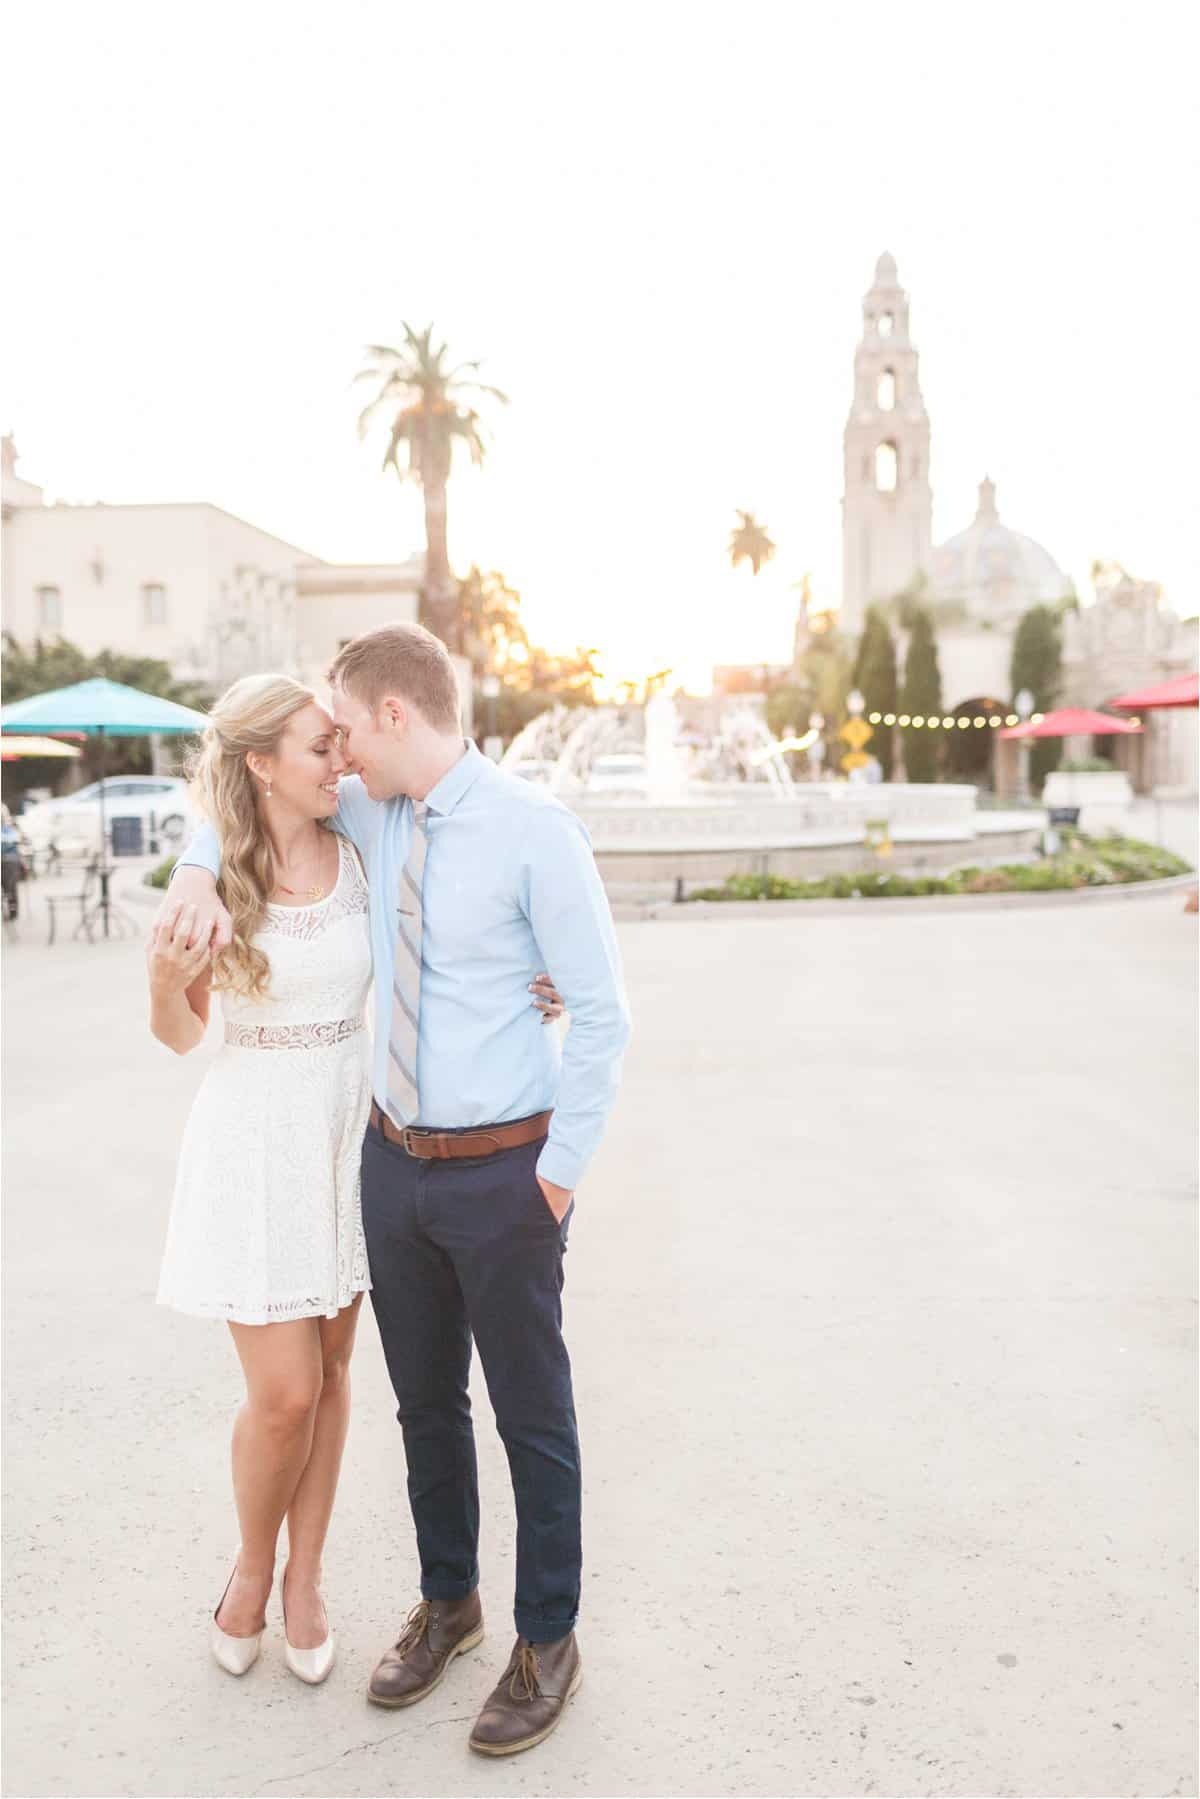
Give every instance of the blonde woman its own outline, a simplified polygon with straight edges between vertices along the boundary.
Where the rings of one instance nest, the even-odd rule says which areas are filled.
[[[333,722],[310,689],[285,676],[263,675],[237,681],[214,707],[195,773],[195,795],[221,842],[220,893],[234,923],[232,944],[211,963],[206,941],[188,950],[194,908],[156,928],[148,950],[152,1033],[177,1053],[186,1054],[204,1039],[212,989],[221,992],[225,1042],[204,1078],[185,1129],[158,1292],[159,1303],[228,1323],[244,1373],[247,1392],[232,1433],[233,1480],[241,1541],[237,1558],[211,1627],[211,1652],[230,1674],[243,1675],[259,1656],[280,1528],[288,1520],[288,1558],[281,1587],[287,1665],[300,1680],[318,1685],[333,1667],[334,1643],[320,1595],[321,1562],[349,1420],[349,1365],[361,1298],[370,1281],[360,1210],[360,1158],[371,1098],[363,1022],[371,972],[367,883],[354,848],[329,828],[337,810],[339,777],[348,769]],[[546,983],[533,1002],[551,1017],[561,1009]]]

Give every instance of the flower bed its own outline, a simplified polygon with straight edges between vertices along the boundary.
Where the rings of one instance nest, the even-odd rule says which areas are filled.
[[[722,886],[699,889],[687,895],[689,901],[724,901],[902,897],[986,893],[1056,891],[1154,880],[1189,873],[1189,865],[1173,853],[1153,845],[1120,836],[1091,837],[1079,832],[1064,832],[1061,852],[1034,862],[1001,864],[993,867],[968,866],[937,876],[905,876],[882,871],[832,875],[812,880],[791,880],[775,875],[742,875],[730,877]]]

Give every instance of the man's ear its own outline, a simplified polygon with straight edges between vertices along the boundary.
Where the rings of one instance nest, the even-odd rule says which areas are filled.
[[[410,716],[408,706],[401,696],[385,694],[379,703],[378,716],[381,726],[392,731],[398,735],[407,728]]]

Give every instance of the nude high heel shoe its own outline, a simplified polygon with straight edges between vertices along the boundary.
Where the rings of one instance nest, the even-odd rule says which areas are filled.
[[[236,1559],[235,1566],[213,1616],[210,1637],[210,1647],[214,1658],[223,1669],[234,1676],[244,1675],[259,1657],[265,1626],[265,1617],[258,1632],[248,1637],[235,1637],[225,1632],[216,1621],[237,1569]]]
[[[293,1646],[287,1638],[285,1588],[287,1571],[285,1567],[281,1588],[281,1605],[283,1612],[285,1636],[285,1660],[289,1669],[295,1676],[306,1684],[319,1685],[326,1679],[332,1668],[335,1657],[335,1643],[332,1631],[328,1631],[324,1640],[314,1648],[300,1649]]]

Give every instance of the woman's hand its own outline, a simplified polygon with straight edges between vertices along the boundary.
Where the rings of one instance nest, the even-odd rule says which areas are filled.
[[[563,1000],[548,973],[539,973],[529,986],[529,990],[534,996],[533,1005],[543,1013],[543,1023],[547,1023],[562,1016],[565,1009]]]
[[[196,906],[183,906],[176,911],[173,918],[156,920],[147,949],[147,964],[152,993],[165,997],[184,993],[212,962],[208,936],[189,947],[189,936],[196,934]]]
[[[230,945],[232,938],[232,923],[230,915],[217,896],[215,879],[208,870],[195,865],[184,865],[175,872],[156,916],[156,926],[176,927],[183,913],[190,907],[192,916],[190,932],[193,945],[199,942],[210,945],[214,956]]]

